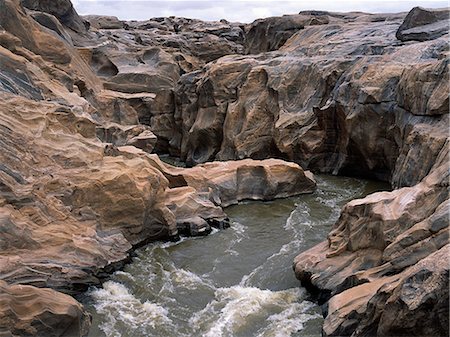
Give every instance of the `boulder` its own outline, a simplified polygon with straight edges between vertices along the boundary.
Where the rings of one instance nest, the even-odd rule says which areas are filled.
[[[83,337],[88,335],[89,328],[91,324],[91,317],[83,307],[75,300],[71,297],[55,291],[54,290],[23,285],[9,285],[0,279],[0,334],[7,336],[34,336]]]
[[[81,18],[85,20],[89,23],[91,31],[93,29],[121,29],[125,27],[124,22],[118,19],[117,17],[113,16],[90,15],[89,15],[86,15]]]
[[[286,15],[279,17],[273,17],[256,20],[246,27],[246,54],[257,54],[263,52],[273,51],[278,49],[293,35],[300,30],[304,29],[305,26],[327,24],[329,20],[327,11],[322,13],[316,12],[311,15],[307,12],[301,12],[300,15]]]
[[[397,31],[396,34],[397,39],[404,41],[423,41],[432,40],[447,34],[449,33],[449,29],[448,22],[450,13],[450,9],[427,9],[420,7],[414,7],[407,15]]]
[[[183,169],[179,172],[173,168],[172,174],[178,174],[182,175],[187,185],[192,187],[201,192],[208,192],[212,200],[217,204],[226,207],[244,200],[272,200],[276,198],[283,198],[304,193],[311,193],[316,189],[316,184],[313,176],[311,172],[305,171],[297,164],[275,159],[268,159],[260,161],[246,159],[235,161],[206,163],[192,168]]]
[[[70,0],[20,0],[22,5],[27,8],[33,10],[48,13],[58,18],[62,24],[74,31],[80,33],[86,32],[86,27],[84,22],[75,10]]]

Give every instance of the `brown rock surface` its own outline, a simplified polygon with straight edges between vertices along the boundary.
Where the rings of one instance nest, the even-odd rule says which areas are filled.
[[[60,332],[53,325],[69,326],[76,336],[84,334],[89,320],[79,305],[69,297],[37,286],[75,293],[98,281],[126,261],[130,250],[151,240],[176,237],[178,231],[192,235],[205,235],[212,226],[227,226],[227,218],[222,208],[244,199],[264,200],[313,191],[314,179],[298,165],[267,157],[284,158],[320,172],[359,175],[390,181],[397,190],[375,194],[347,204],[326,241],[296,258],[296,274],[303,282],[322,291],[321,299],[331,298],[324,328],[325,335],[447,335],[448,306],[448,265],[434,263],[445,256],[448,242],[448,28],[441,24],[447,12],[415,9],[409,14],[330,13],[311,10],[295,15],[259,20],[249,25],[226,22],[207,22],[184,18],[155,18],[140,22],[100,16],[79,17],[69,1],[0,0],[0,229],[0,280],[0,289],[0,325],[6,333],[19,335],[30,328],[45,336]],[[37,304],[27,317],[11,307],[27,308],[13,284],[23,284]],[[175,168],[160,161],[151,151],[180,155],[193,168]],[[215,159],[231,161],[202,164]]]
[[[260,159],[270,157],[287,158],[309,168],[324,172],[370,176],[391,182],[395,186],[412,186],[430,172],[419,166],[433,161],[417,161],[408,163],[416,167],[406,171],[403,160],[398,162],[399,154],[410,151],[426,153],[431,157],[437,156],[447,136],[448,114],[448,58],[446,50],[448,34],[434,40],[417,43],[399,44],[394,34],[403,20],[404,15],[374,15],[359,13],[332,16],[320,13],[330,19],[328,24],[310,26],[298,31],[277,51],[255,55],[239,56],[227,56],[207,65],[200,71],[181,76],[176,93],[177,99],[175,121],[182,131],[180,145],[181,155],[190,165],[216,159],[224,160],[249,158]],[[425,132],[427,140],[411,144],[412,132],[417,133],[417,124],[437,131],[432,133]]]
[[[90,323],[90,319],[89,315],[76,300],[69,296],[62,294],[50,289],[41,289],[30,286],[22,285],[8,285],[4,282],[0,280],[0,334],[3,336],[43,336],[50,337],[54,336],[65,337],[87,336]]]
[[[449,210],[448,193],[449,177],[448,154],[442,159],[441,164],[417,185],[388,192],[375,193],[363,199],[350,201],[343,209],[339,219],[328,236],[328,241],[298,255],[295,260],[294,267],[297,278],[306,286],[320,291],[322,302],[331,297],[324,327],[324,336],[355,336],[378,335],[385,336],[409,334],[415,336],[448,336],[448,253],[449,231],[448,214]]]
[[[202,216],[207,220],[224,220],[225,216],[219,207],[246,198],[268,199],[312,191],[314,184],[298,165],[280,161],[206,164],[212,168],[177,169],[164,164],[155,156],[150,156],[134,147],[129,150],[105,144],[96,139],[96,126],[90,119],[69,111],[58,111],[61,107],[54,103],[34,102],[23,98],[2,94],[0,121],[3,130],[0,140],[2,146],[0,174],[2,186],[0,202],[2,213],[2,225],[7,227],[7,236],[1,239],[3,250],[0,256],[0,277],[5,280],[74,291],[81,287],[97,282],[94,276],[103,268],[125,259],[132,246],[147,241],[176,235],[177,212],[169,209],[172,202],[165,194],[174,195],[169,186],[172,182],[173,187],[192,186],[190,190],[181,192],[191,196],[190,206],[185,212]],[[247,183],[267,184],[266,189],[256,190],[248,189]],[[177,186],[175,175],[191,182]],[[235,184],[235,190],[224,191],[225,186]],[[223,193],[205,194],[210,188]],[[288,184],[286,178],[293,179],[297,184]],[[253,172],[262,172],[252,179]],[[197,211],[201,205],[205,212]],[[233,192],[238,194],[232,201]],[[23,235],[27,240],[19,240]]]
[[[0,320],[2,333],[20,335],[24,330],[34,335],[85,335],[90,321],[80,306],[70,297],[51,291],[32,287],[48,287],[71,294],[77,293],[94,284],[127,261],[132,247],[154,240],[176,237],[179,229],[190,235],[202,235],[209,232],[211,226],[227,226],[227,217],[222,207],[246,198],[268,199],[312,191],[315,185],[310,174],[305,172],[296,164],[279,161],[206,164],[208,166],[184,170],[162,163],[157,156],[149,154],[158,143],[153,130],[166,137],[160,143],[170,140],[175,131],[167,128],[171,125],[165,116],[173,116],[173,88],[185,63],[181,64],[171,48],[131,46],[126,39],[124,27],[120,33],[123,40],[114,42],[123,50],[91,48],[88,43],[94,30],[106,36],[99,43],[115,38],[101,31],[102,23],[79,36],[69,21],[58,21],[61,15],[75,22],[77,17],[64,16],[73,12],[70,2],[26,3],[33,11],[26,11],[17,0],[0,0],[0,148],[0,279],[10,284],[2,286],[2,293],[8,294],[6,301],[0,300],[0,311],[5,314]],[[174,40],[196,35],[206,46],[215,41],[212,48],[225,48],[223,53],[230,53],[222,39],[235,46],[241,30],[230,24],[209,24],[180,19],[181,28],[172,28]],[[30,291],[30,303],[37,303],[25,315],[26,305],[15,289]],[[195,54],[196,62],[204,64],[206,55]],[[150,120],[150,125],[139,125],[139,119]],[[268,185],[260,190],[246,184]],[[88,46],[74,48],[83,40]],[[121,90],[130,83],[135,86],[129,90]],[[286,177],[298,183],[289,186]],[[142,61],[134,61],[139,53]],[[159,82],[146,86],[156,78]],[[12,284],[27,284],[23,288]]]
[[[449,264],[443,262],[447,260],[450,252],[450,245],[447,244],[397,275],[380,277],[371,282],[362,284],[349,289],[331,298],[328,307],[328,314],[323,328],[325,336],[398,336],[402,335],[417,336],[447,336],[449,332],[448,301],[449,277]]]
[[[213,162],[186,169],[177,169],[173,168],[169,171],[171,175],[176,176],[177,175],[182,176],[188,186],[192,187],[201,192],[209,193],[212,200],[217,204],[226,207],[244,200],[272,200],[276,198],[283,198],[303,193],[312,193],[315,189],[316,185],[312,173],[303,171],[299,165],[276,159],[269,159],[260,161],[247,159],[245,160],[222,162]]]

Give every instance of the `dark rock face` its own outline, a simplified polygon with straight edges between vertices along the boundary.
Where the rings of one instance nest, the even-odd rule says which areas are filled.
[[[326,24],[330,22],[326,13],[322,15],[307,15],[310,13],[306,13],[306,15],[287,15],[280,17],[274,17],[256,20],[247,27],[246,40],[246,54],[254,54],[276,50],[283,46],[290,37],[300,30],[305,28],[305,26]]]
[[[418,7],[414,7],[408,14],[403,22],[397,31],[396,36],[400,41],[426,41],[435,39],[448,33],[448,25],[450,12],[448,9],[440,10],[431,10]]]
[[[70,0],[60,0],[56,1],[48,0],[21,0],[21,4],[26,8],[34,10],[48,13],[57,17],[62,24],[76,32],[81,33],[85,32],[86,28],[84,23],[73,7],[73,6]]]

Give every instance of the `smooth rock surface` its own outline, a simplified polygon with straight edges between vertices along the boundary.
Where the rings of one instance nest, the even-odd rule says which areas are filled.
[[[78,302],[71,297],[67,295],[62,294],[50,289],[41,289],[30,286],[22,285],[8,285],[4,282],[0,280],[0,335],[5,336],[20,336],[73,337],[80,337],[87,336],[90,324],[90,319],[89,315]]]
[[[132,248],[157,239],[177,238],[179,230],[191,235],[204,235],[212,226],[227,227],[227,217],[222,207],[247,199],[265,200],[313,191],[315,184],[311,174],[301,168],[336,174],[359,175],[389,181],[396,190],[349,202],[326,241],[296,258],[296,274],[304,283],[321,291],[320,300],[331,299],[324,329],[325,335],[447,334],[445,299],[448,303],[447,268],[432,263],[443,256],[448,239],[448,133],[449,113],[448,28],[442,23],[449,10],[430,11],[415,8],[408,14],[333,13],[309,10],[296,15],[260,20],[248,25],[225,21],[211,22],[175,17],[124,22],[112,17],[91,16],[80,18],[69,1],[0,0],[0,262],[0,279],[7,282],[3,290],[23,284],[77,293],[96,283],[127,261]],[[42,308],[52,306],[52,300],[71,307],[71,319],[81,322],[76,333],[83,334],[88,319],[68,297],[47,298],[36,288],[27,288],[42,300]],[[160,161],[152,151],[179,156],[193,168],[175,168]],[[33,319],[7,314],[6,333],[17,334],[17,324],[32,325]],[[71,324],[59,309],[35,328],[45,335],[45,324]],[[8,296],[8,303],[21,300],[12,292]],[[10,304],[1,304],[0,311],[10,313]]]

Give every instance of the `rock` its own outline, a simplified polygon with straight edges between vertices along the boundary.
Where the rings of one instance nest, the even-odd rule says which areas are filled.
[[[57,17],[60,21],[64,25],[76,32],[81,33],[85,32],[86,28],[84,23],[73,7],[72,3],[68,0],[59,0],[55,1],[49,0],[20,0],[22,5],[26,8],[51,14]]]
[[[415,336],[448,334],[448,324],[434,324],[434,316],[447,316],[443,298],[448,298],[448,265],[437,267],[435,261],[435,255],[443,255],[448,249],[448,223],[446,219],[448,211],[448,171],[446,163],[433,170],[422,182],[417,185],[388,192],[375,193],[361,200],[353,200],[343,208],[340,218],[328,236],[328,240],[297,256],[294,263],[296,275],[305,286],[320,292],[320,300],[325,301],[330,298],[324,328],[324,336],[341,336],[390,335],[404,330]],[[405,317],[400,323],[390,317]]]
[[[431,41],[401,45],[394,39],[395,32],[403,17],[399,15],[374,16],[362,13],[330,16],[330,24],[309,26],[293,35],[278,51],[256,55],[228,56],[207,65],[200,71],[182,75],[176,89],[175,122],[182,131],[179,149],[181,156],[188,164],[193,165],[214,159],[227,160],[248,158],[259,159],[270,157],[287,158],[309,169],[336,174],[365,176],[392,182],[393,186],[413,186],[429,173],[422,165],[432,165],[432,161],[414,161],[415,168],[407,172],[420,172],[415,176],[406,172],[402,161],[398,160],[399,154],[410,150],[409,136],[416,125],[429,125],[430,129],[439,130],[436,136],[441,139],[434,145],[434,136],[414,145],[414,152],[426,153],[431,157],[436,157],[445,138],[448,112],[448,58],[445,53],[446,39],[442,37]],[[177,149],[169,149],[176,153]]]
[[[149,126],[139,125],[131,125],[125,126],[113,123],[96,127],[96,135],[102,142],[111,143],[116,146],[120,146],[131,145],[141,149],[149,153],[153,151],[157,141],[157,137],[151,132]]]
[[[90,23],[90,29],[121,29],[125,27],[124,23],[114,16],[89,15],[85,15],[87,16],[82,16],[83,19]]]
[[[315,183],[309,169],[327,173],[356,175],[389,181],[396,190],[377,194],[347,203],[328,240],[297,258],[297,275],[309,286],[319,288],[321,302],[330,299],[324,331],[328,335],[445,334],[448,295],[444,278],[449,269],[432,264],[448,241],[448,63],[448,35],[441,35],[443,12],[415,10],[405,19],[406,14],[337,13],[309,11],[289,16],[259,20],[249,25],[225,21],[211,22],[175,17],[123,22],[113,17],[88,17],[91,28],[76,13],[69,1],[25,1],[0,0],[0,223],[0,279],[12,284],[51,288],[74,295],[99,282],[130,259],[130,250],[156,239],[178,239],[180,230],[188,235],[204,235],[214,227],[230,226],[223,207],[248,199],[265,200],[314,191]],[[85,333],[82,310],[73,300],[57,293],[50,298],[45,291],[26,287],[36,293],[43,308],[70,304],[71,318],[60,314],[64,309],[28,322],[29,328],[69,324],[81,322],[75,335]],[[191,168],[177,168],[166,164],[149,151],[180,156]],[[5,322],[0,319],[1,333],[20,335],[12,321]],[[400,24],[402,35],[425,41],[403,43],[395,37]],[[20,325],[25,319],[9,312],[10,318]],[[22,301],[17,293],[7,295],[9,301]],[[402,317],[401,325],[389,317]],[[417,289],[419,296],[414,299],[412,289]]]
[[[273,17],[262,19],[258,19],[246,27],[246,54],[255,54],[263,52],[273,51],[278,49],[293,35],[298,31],[305,28],[305,26],[326,24],[330,21],[327,16],[327,12],[319,13],[321,15],[311,15],[301,12],[300,15],[285,15],[281,17]]]
[[[18,1],[12,0],[2,0],[0,3],[0,25],[4,30],[20,39],[22,46],[50,61],[61,64],[68,64],[71,60],[71,54],[57,33],[52,34],[52,31],[40,29],[37,27],[42,27],[35,21],[26,15],[25,11],[19,5]]]
[[[20,285],[9,285],[0,280],[0,334],[7,336],[57,336],[66,337],[87,336],[91,321],[90,316],[79,303],[69,296],[57,292],[50,289],[41,289],[30,286]]]
[[[71,294],[77,294],[92,285],[96,285],[112,271],[126,263],[133,248],[154,240],[178,238],[178,230],[189,235],[206,235],[213,227],[226,227],[229,222],[222,208],[243,199],[269,199],[313,191],[315,184],[311,174],[302,170],[298,165],[277,160],[213,163],[190,169],[177,168],[163,163],[159,158],[133,146],[118,146],[103,143],[96,138],[100,126],[85,112],[53,102],[35,101],[16,95],[2,93],[0,103],[0,145],[3,150],[0,155],[0,223],[4,235],[0,236],[0,278],[9,283],[48,287]],[[127,143],[146,141],[146,126],[136,126],[129,129],[122,128],[114,135],[117,144],[121,138]],[[52,327],[56,319],[47,315],[42,317],[43,324]],[[13,333],[10,327],[2,323],[2,328]],[[42,297],[43,305],[54,306]],[[65,317],[60,325],[69,324]],[[112,126],[106,127],[102,131],[109,131]],[[127,135],[119,136],[121,131]]]
[[[2,154],[1,162],[8,168],[1,173],[2,192],[1,197],[2,226],[7,226],[11,238],[0,240],[10,247],[1,254],[0,272],[1,278],[10,282],[18,282],[75,292],[93,283],[97,283],[101,270],[126,260],[131,247],[154,237],[167,237],[176,234],[176,224],[174,216],[163,203],[155,202],[163,199],[168,182],[160,172],[141,159],[130,160],[104,155],[104,144],[95,139],[95,124],[81,117],[54,111],[59,107],[53,103],[27,101],[23,98],[2,96],[4,114],[0,115]],[[28,240],[21,242],[18,238],[25,232]],[[18,159],[13,153],[23,153],[22,160]],[[14,127],[9,119],[7,115],[14,116]],[[35,223],[39,223],[39,231],[33,230]],[[16,180],[14,172],[20,172],[20,178]]]
[[[283,198],[303,193],[311,193],[315,190],[316,184],[311,172],[303,170],[300,166],[296,164],[274,159],[270,159],[259,161],[246,159],[246,160],[223,162],[216,162],[208,163],[191,168],[183,169],[178,174],[182,175],[188,186],[194,187],[197,191],[209,193],[212,200],[217,204],[226,207],[244,200],[272,200],[276,198]],[[178,170],[172,168],[172,174],[175,175]]]
[[[72,44],[72,40],[70,35],[66,32],[64,28],[55,16],[42,12],[35,12],[31,14],[31,15],[35,21],[36,21],[43,26],[55,32],[69,43]]]
[[[179,233],[184,235],[191,236],[205,236],[209,234],[212,230],[209,224],[203,218],[196,216],[189,219],[177,221],[177,226]]]
[[[155,146],[157,141],[157,137],[149,130],[146,130],[139,134],[139,135],[135,136],[128,141],[127,143],[128,145],[132,145],[138,148],[140,148],[147,152],[151,153]]]
[[[400,36],[401,36],[400,40],[405,41],[412,41],[410,40],[423,41],[432,40],[445,35],[448,35],[449,31],[448,23],[448,19],[438,21],[438,22],[417,27],[401,31]]]
[[[399,82],[399,93],[397,99],[400,106],[410,112],[416,115],[440,115],[449,113],[449,96],[445,91],[449,81],[449,60],[447,58],[437,62],[416,65],[404,70]]]
[[[450,12],[448,9],[427,9],[420,7],[414,7],[407,15],[397,31],[396,34],[397,39],[404,41],[413,41],[411,40],[422,41],[432,40],[449,33],[448,23]]]
[[[324,323],[323,332],[324,336],[364,336],[368,335],[387,336],[397,335],[400,333],[412,336],[445,336],[449,334],[448,321],[448,289],[449,271],[448,264],[439,262],[447,259],[450,252],[448,244],[398,275],[382,277],[372,282],[362,284],[345,291],[335,296],[330,300],[328,308],[329,313]]]

